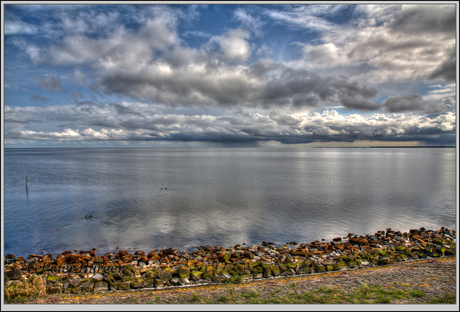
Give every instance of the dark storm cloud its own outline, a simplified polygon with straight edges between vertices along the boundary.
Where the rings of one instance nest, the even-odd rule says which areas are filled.
[[[383,109],[390,113],[399,112],[418,110],[423,109],[424,105],[422,98],[419,94],[412,94],[404,96],[405,95],[390,96],[383,104]]]
[[[354,109],[364,111],[371,111],[380,109],[381,105],[380,104],[367,99],[357,98],[346,97],[341,99],[341,103],[347,108],[350,109]]]
[[[260,98],[258,102],[268,104],[274,103],[279,104],[291,104],[297,107],[313,107],[322,102],[340,102],[347,107],[362,110],[375,110],[379,108],[379,105],[368,100],[374,98],[378,93],[377,89],[366,86],[362,86],[356,81],[350,81],[344,76],[322,76],[312,72],[302,69],[294,69],[281,64],[266,61],[262,61],[250,67],[248,73],[262,81],[266,81],[264,86],[259,90]]]
[[[455,4],[449,4],[447,5],[410,5],[404,6],[402,10],[396,13],[392,21],[388,25],[389,29],[393,32],[412,34],[430,33],[435,34],[443,34],[455,35],[456,27],[456,17]]]
[[[58,76],[54,75],[49,75],[51,76],[43,77],[39,77],[35,78],[35,83],[41,88],[45,90],[48,90],[65,92],[61,84],[60,78]]]
[[[430,79],[443,79],[444,81],[451,82],[455,82],[456,80],[457,65],[456,62],[456,54],[455,47],[453,47],[449,49],[448,48],[446,60],[434,70],[428,77]]]

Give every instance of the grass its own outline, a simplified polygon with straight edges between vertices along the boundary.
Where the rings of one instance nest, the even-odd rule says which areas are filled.
[[[315,290],[311,291],[300,291],[297,286],[293,288],[292,284],[288,284],[286,288],[277,287],[268,292],[259,291],[252,287],[234,288],[232,285],[225,289],[218,291],[193,292],[187,295],[183,294],[165,297],[151,294],[143,300],[141,298],[131,297],[130,302],[144,304],[389,304],[414,302],[415,298],[417,304],[456,304],[456,294],[449,294],[436,298],[430,297],[422,290],[410,288],[403,285],[389,286],[384,287],[376,285],[370,285],[364,284],[357,288],[347,291],[339,287],[326,287],[322,286]],[[11,300],[13,289],[8,288],[5,292],[5,297],[9,296],[11,303],[23,303],[29,301],[16,291],[14,300]],[[37,283],[35,292],[44,290],[44,286]]]
[[[9,286],[5,288],[4,296],[6,301],[12,300],[20,302],[26,302],[32,299],[40,297],[46,297],[46,291],[45,282],[41,278],[37,277],[30,280],[26,283],[22,283],[19,285],[14,284]]]
[[[442,297],[428,300],[427,303],[434,304],[455,304],[456,302],[456,296],[453,294],[447,294]]]

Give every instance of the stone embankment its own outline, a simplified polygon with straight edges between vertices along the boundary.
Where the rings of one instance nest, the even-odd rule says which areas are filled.
[[[32,254],[26,259],[7,254],[4,259],[4,268],[5,290],[9,287],[25,287],[38,278],[46,284],[46,293],[74,293],[137,289],[150,289],[216,283],[235,282],[256,279],[308,274],[381,265],[402,261],[434,257],[453,256],[456,252],[456,231],[442,227],[440,230],[435,231],[422,228],[403,233],[389,229],[370,235],[360,236],[350,233],[345,237],[338,237],[329,242],[324,240],[298,244],[293,242],[277,247],[270,243],[264,242],[260,245],[244,246],[236,245],[231,248],[200,246],[197,251],[187,253],[172,249],[154,250],[148,253],[137,251],[133,254],[123,251],[96,256],[96,249],[78,252],[66,251],[54,258],[49,254],[42,255]]]

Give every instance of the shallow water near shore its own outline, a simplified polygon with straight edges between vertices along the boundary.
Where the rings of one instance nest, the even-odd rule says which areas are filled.
[[[287,147],[283,148],[238,148],[74,149],[4,149],[4,254],[25,255],[42,252],[56,254],[66,250],[88,250],[98,247],[98,254],[119,249],[148,251],[165,247],[188,251],[197,246],[205,245],[229,247],[239,243],[258,244],[264,241],[280,244],[293,241],[304,242],[346,235],[351,232],[357,234],[373,233],[388,228],[402,231],[422,227],[437,230],[442,226],[456,230],[455,148],[329,148],[315,149]],[[29,181],[26,189],[25,178],[27,173]]]

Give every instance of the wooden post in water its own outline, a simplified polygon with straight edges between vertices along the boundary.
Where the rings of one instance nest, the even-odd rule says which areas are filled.
[[[28,180],[28,175],[26,173],[26,186],[27,188]]]

